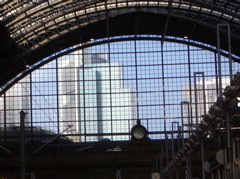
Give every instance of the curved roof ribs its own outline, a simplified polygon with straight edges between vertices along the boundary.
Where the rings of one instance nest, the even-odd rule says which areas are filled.
[[[216,39],[215,35],[217,23],[227,23],[231,24],[232,49],[236,55],[240,55],[238,44],[240,43],[240,18],[239,5],[238,1],[214,0],[205,1],[201,0],[113,0],[50,0],[4,0],[0,4],[0,30],[1,39],[5,39],[0,45],[3,47],[0,52],[0,62],[4,62],[9,68],[7,69],[0,66],[0,86],[6,84],[6,82],[23,71],[26,65],[32,65],[42,59],[65,48],[76,44],[83,41],[67,38],[70,36],[78,35],[85,42],[93,36],[97,38],[102,38],[106,37],[105,26],[105,20],[109,18],[118,23],[119,22],[125,25],[131,25],[131,18],[129,23],[125,22],[124,17],[128,17],[133,13],[142,13],[144,20],[140,19],[142,29],[140,29],[142,34],[159,34],[163,36],[163,42],[165,35],[170,36],[183,37],[185,30],[181,30],[182,27],[188,30],[188,34],[190,39],[212,45],[216,45]],[[114,32],[110,35],[132,35],[132,31],[124,27],[119,28],[120,32],[112,26],[110,26]],[[180,30],[175,31],[175,25],[180,25]],[[91,27],[101,28],[101,32]],[[228,50],[224,43],[222,49]],[[194,32],[194,37],[191,37],[191,31]],[[158,18],[154,20],[150,18]]]
[[[0,15],[4,20],[5,21],[9,22],[27,12],[31,12],[35,13],[41,10],[41,11],[47,8],[51,9],[52,6],[52,8],[56,8],[60,7],[61,9],[65,9],[75,5],[82,4],[82,6],[86,6],[97,3],[101,2],[105,2],[106,1],[98,0],[87,0],[83,1],[77,0],[67,0],[63,1],[59,0],[30,0],[26,1],[12,0],[3,0],[0,4],[1,5],[3,10],[2,11]],[[194,4],[203,8],[207,8],[210,9],[230,15],[239,18],[239,3],[236,1],[232,1],[220,0],[216,1],[190,0],[181,1],[177,0],[170,0],[170,1],[171,2],[180,4]],[[168,3],[169,1],[169,0],[159,1],[156,0],[152,2],[161,3]],[[136,1],[139,3],[147,3],[151,1],[146,0],[144,1]],[[117,1],[111,1],[114,2],[118,3],[120,2],[124,2],[124,0],[119,0]],[[134,0],[130,0],[126,3],[130,3],[134,2]]]
[[[18,3],[18,1],[7,1],[3,2],[3,9],[6,9],[2,13],[4,23],[17,45],[25,49],[29,49],[33,50],[38,47],[66,33],[79,27],[90,23],[89,21],[97,21],[99,13],[103,13],[107,11],[116,10],[126,8],[158,8],[163,10],[157,12],[164,13],[168,11],[169,1],[135,1],[123,0],[111,1],[113,0],[106,1],[98,0],[78,1],[68,0],[64,1],[58,0],[36,0],[34,1],[22,2]],[[207,25],[211,24],[215,25],[220,22],[228,22],[232,24],[232,28],[233,36],[235,31],[240,28],[231,22],[236,22],[238,26],[240,22],[240,17],[237,6],[235,7],[233,3],[225,3],[220,1],[215,4],[198,0],[186,1],[170,1],[171,5],[171,15],[175,15],[194,20],[195,19],[199,22],[205,23]],[[154,10],[149,10],[149,12],[154,12]],[[95,16],[97,20],[93,20]],[[222,8],[227,6],[229,8]],[[107,4],[105,7],[105,1]]]

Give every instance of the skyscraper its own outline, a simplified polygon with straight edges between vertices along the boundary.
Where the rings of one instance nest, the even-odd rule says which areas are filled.
[[[62,72],[62,81],[61,90],[63,95],[62,106],[62,117],[61,122],[62,130],[68,126],[66,125],[72,125],[71,129],[65,133],[72,135],[70,138],[74,141],[96,141],[105,138],[111,139],[111,133],[119,133],[112,139],[117,140],[123,140],[128,139],[128,135],[123,135],[123,133],[128,133],[132,125],[135,118],[135,109],[136,99],[135,94],[130,88],[124,88],[123,81],[122,64],[118,62],[113,62],[109,63],[103,55],[95,54],[90,56],[92,58],[85,59],[83,64],[83,59],[79,60],[82,62],[76,62],[76,59],[67,64],[69,74],[65,71]],[[80,137],[73,134],[82,134]]]
[[[64,63],[61,63],[60,78],[60,89],[59,97],[60,119],[60,133],[68,128],[69,129],[63,133],[69,136],[70,134],[69,138],[76,142],[80,140],[80,137],[76,135],[78,132],[78,111],[76,107],[77,101],[77,81],[76,83],[77,75],[77,69],[81,64],[81,59],[75,58],[82,55],[73,54],[75,55],[69,56],[64,56]],[[72,127],[69,128],[71,125]]]

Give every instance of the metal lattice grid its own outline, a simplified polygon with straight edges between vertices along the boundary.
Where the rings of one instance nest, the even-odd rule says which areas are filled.
[[[216,100],[218,84],[217,78],[216,54],[212,52],[192,46],[170,42],[165,42],[163,48],[160,41],[148,40],[129,40],[94,46],[77,51],[57,59],[45,65],[31,73],[10,89],[1,97],[1,131],[4,137],[17,137],[15,133],[11,134],[7,131],[19,128],[19,110],[27,111],[26,125],[30,132],[28,138],[34,135],[34,140],[38,137],[44,139],[60,133],[70,126],[72,126],[62,134],[75,142],[86,142],[104,140],[129,140],[131,127],[136,124],[136,119],[140,119],[149,132],[149,138],[154,139],[162,139],[174,132],[174,136],[178,135],[181,130],[186,138],[190,130],[194,129],[197,121],[204,113],[204,109],[209,108]],[[228,59],[222,57],[222,72],[223,86],[229,85],[229,66]],[[238,64],[233,63],[233,72],[238,71]],[[39,134],[34,132],[40,129],[44,130]]]

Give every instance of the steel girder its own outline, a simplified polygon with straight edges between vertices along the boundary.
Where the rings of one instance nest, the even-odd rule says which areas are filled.
[[[201,0],[188,0],[184,1],[180,0],[109,0],[105,1],[99,0],[86,0],[82,1],[78,0],[5,0],[0,3],[0,35],[3,40],[0,46],[1,50],[0,55],[0,62],[2,65],[0,68],[0,87],[22,71],[28,66],[33,64],[45,57],[57,52],[74,44],[86,42],[91,38],[106,37],[107,35],[106,30],[102,30],[107,26],[102,24],[101,31],[93,30],[92,29],[101,27],[96,24],[113,19],[113,21],[120,16],[127,17],[128,14],[154,14],[154,16],[141,16],[145,18],[155,18],[162,17],[154,21],[157,25],[158,20],[165,32],[156,32],[153,25],[146,25],[149,29],[144,27],[144,23],[142,20],[142,34],[152,34],[157,33],[165,35],[173,35],[180,36],[187,35],[194,40],[202,41],[215,46],[216,36],[212,36],[218,23],[231,23],[231,33],[233,41],[233,53],[240,55],[237,44],[240,40],[240,22],[239,1],[233,1],[230,2],[223,0],[216,1],[212,0],[205,1]],[[110,36],[118,35],[122,32],[112,33],[116,31],[114,26],[110,24],[109,28],[111,32]],[[184,34],[185,32],[180,30],[182,26],[177,19],[187,28],[192,29],[188,34]],[[192,36],[196,23],[204,31],[197,30],[198,35]],[[136,33],[126,28],[122,29],[124,35]],[[68,37],[78,34],[77,40],[69,42]],[[212,29],[210,34],[205,33],[203,28]],[[180,26],[179,30],[173,29],[174,24]],[[168,17],[170,25],[164,21]],[[119,25],[124,21],[119,20]],[[223,49],[228,50],[223,45]],[[201,33],[204,33],[205,39]]]
[[[25,49],[34,49],[70,31],[99,20],[99,14],[104,14],[108,11],[114,11],[125,8],[129,10],[125,12],[127,13],[132,11],[128,9],[139,8],[148,8],[150,12],[157,12],[165,15],[169,9],[169,1],[139,1],[119,0],[115,1],[111,0],[107,1],[96,0],[82,1],[76,1],[68,0],[64,1],[56,0],[36,0],[34,1],[5,1],[1,4],[3,9],[0,17],[8,30],[12,39],[17,43],[17,45]],[[235,30],[239,26],[240,20],[240,16],[238,12],[238,5],[231,3],[225,3],[220,1],[217,3],[213,4],[213,2],[205,2],[197,0],[193,1],[171,1],[171,15],[177,14],[177,16],[187,17],[193,20],[202,21],[208,24],[214,25],[218,22],[230,22]],[[115,16],[119,13],[114,12]]]

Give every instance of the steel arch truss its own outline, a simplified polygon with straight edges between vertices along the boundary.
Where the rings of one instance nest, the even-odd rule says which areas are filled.
[[[150,13],[151,12],[166,14],[170,11],[171,15],[179,16],[199,21],[208,24],[214,25],[221,22],[228,22],[232,24],[234,35],[238,35],[240,19],[238,11],[238,6],[235,7],[234,4],[227,4],[227,6],[221,1],[215,4],[209,3],[203,3],[199,1],[139,1],[119,0],[115,1],[111,0],[107,1],[93,0],[85,1],[69,0],[65,1],[53,0],[36,0],[34,1],[7,1],[2,3],[3,9],[1,15],[2,20],[10,33],[10,35],[19,46],[25,49],[35,49],[70,31],[89,24],[106,18],[106,13],[110,11],[110,17],[111,16],[116,16],[119,12],[111,13],[111,11],[122,9],[129,9],[120,12],[121,13],[128,13],[132,9],[137,7],[146,11],[146,7]]]
[[[97,23],[105,22],[123,15],[126,20],[128,14],[155,14],[149,18],[162,17],[154,21],[161,24],[162,28],[158,34],[162,35],[178,36],[187,35],[192,39],[216,46],[216,36],[213,36],[213,30],[215,33],[216,25],[220,23],[227,23],[231,24],[231,33],[234,44],[240,43],[240,18],[239,5],[238,1],[212,0],[205,1],[201,0],[188,0],[184,1],[180,0],[111,0],[104,1],[100,0],[85,0],[83,1],[77,0],[4,0],[0,4],[0,33],[2,30],[6,34],[3,39],[7,39],[0,44],[4,48],[0,54],[0,62],[5,65],[8,69],[7,71],[0,67],[1,71],[3,71],[0,75],[2,78],[0,81],[1,86],[22,71],[26,65],[32,65],[43,58],[75,44],[85,42],[92,38],[102,38],[108,36],[121,35],[116,33],[109,34],[103,30],[97,35],[98,31],[88,30],[92,28],[98,28]],[[157,34],[156,30],[151,25],[151,29],[145,29],[142,31],[128,31],[126,27],[122,35],[135,33],[148,34]],[[180,28],[176,30],[174,27],[178,18],[182,24],[188,24],[183,27],[191,29],[187,34]],[[62,43],[62,41],[67,41],[69,33],[72,36],[78,34],[76,40],[70,42]],[[205,39],[201,33],[205,27],[212,30],[210,34],[205,34]],[[232,45],[232,53],[239,54],[238,46]],[[195,32],[199,35],[191,36],[197,24],[197,25],[203,28]],[[108,24],[110,31],[115,28]],[[103,27],[107,27],[107,23],[103,23]],[[18,65],[18,67],[11,67],[14,65]],[[222,48],[226,50],[227,46]],[[9,55],[12,51],[15,53]]]

